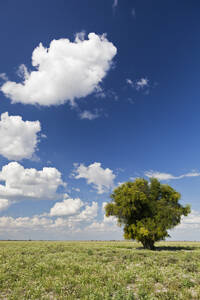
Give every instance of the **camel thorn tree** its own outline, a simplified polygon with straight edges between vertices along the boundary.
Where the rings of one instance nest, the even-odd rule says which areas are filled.
[[[113,216],[117,217],[118,223],[119,225],[123,225],[125,239],[132,239],[141,242],[144,248],[153,250],[155,242],[162,240],[169,236],[167,230],[171,229],[180,223],[182,216],[187,216],[190,212],[190,205],[182,206],[179,202],[181,196],[178,192],[168,185],[162,184],[155,178],[150,179],[150,182],[142,178],[138,178],[133,182],[127,182],[116,188],[110,196],[112,200],[105,206],[106,216]]]

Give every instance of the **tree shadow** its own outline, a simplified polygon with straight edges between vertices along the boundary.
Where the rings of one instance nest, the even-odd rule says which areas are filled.
[[[197,250],[197,247],[187,246],[155,246],[155,249],[153,250],[149,250],[152,251],[156,251],[154,252],[159,251],[190,251]],[[143,247],[138,247],[135,249],[140,250],[148,250],[143,248]]]
[[[191,251],[197,249],[196,247],[188,246],[157,246],[156,248],[155,246],[155,251]]]

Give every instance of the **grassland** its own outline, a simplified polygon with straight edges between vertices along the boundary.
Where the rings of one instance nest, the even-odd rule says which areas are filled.
[[[150,251],[141,249],[139,244],[131,242],[38,242],[32,241],[28,242],[6,242],[2,241],[0,244],[0,299],[75,299],[123,299],[182,299],[187,300],[196,299],[200,299],[200,243],[183,242],[157,243],[157,251]]]

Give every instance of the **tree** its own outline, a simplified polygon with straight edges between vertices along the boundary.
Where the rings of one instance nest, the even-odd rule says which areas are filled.
[[[165,237],[169,237],[167,230],[171,229],[181,222],[181,216],[187,216],[190,212],[190,205],[183,206],[178,202],[181,196],[178,192],[168,185],[160,183],[157,179],[152,178],[149,183],[146,179],[138,178],[133,182],[127,182],[121,185],[114,190],[110,197],[113,200],[105,206],[106,216],[113,216],[117,217],[119,225],[124,225],[124,237],[127,239],[131,239],[136,240],[142,243],[144,248],[153,250],[155,241],[165,240]]]

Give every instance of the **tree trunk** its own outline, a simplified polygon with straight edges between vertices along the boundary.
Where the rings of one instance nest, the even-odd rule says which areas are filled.
[[[152,240],[146,240],[142,241],[142,242],[144,249],[153,250],[155,250],[154,241]]]

